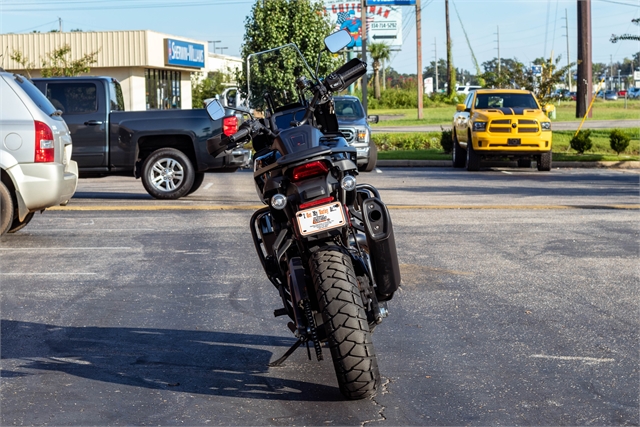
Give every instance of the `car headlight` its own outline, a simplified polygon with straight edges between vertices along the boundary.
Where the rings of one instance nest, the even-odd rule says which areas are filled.
[[[541,129],[544,130],[551,130],[551,122],[541,122]]]
[[[368,140],[368,131],[365,129],[359,129],[357,132],[357,139],[358,141],[367,142]]]
[[[487,122],[474,122],[473,125],[473,130],[477,132],[481,132],[486,131]]]

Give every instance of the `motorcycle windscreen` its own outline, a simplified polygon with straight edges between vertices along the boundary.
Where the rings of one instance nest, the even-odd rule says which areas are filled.
[[[304,109],[300,109],[296,110],[292,110],[280,112],[273,114],[273,119],[278,129],[290,129],[292,121],[301,121],[304,117],[306,110]]]
[[[320,140],[323,136],[322,132],[313,126],[307,125],[302,125],[304,126],[286,129],[280,132],[279,136],[284,146],[287,155],[288,154],[298,152],[312,148],[320,145]]]

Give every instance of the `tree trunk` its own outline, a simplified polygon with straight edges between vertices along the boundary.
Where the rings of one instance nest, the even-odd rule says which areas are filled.
[[[379,71],[380,69],[380,63],[379,61],[375,61],[373,62],[374,84],[374,95],[375,99],[379,100],[381,96],[380,85]]]

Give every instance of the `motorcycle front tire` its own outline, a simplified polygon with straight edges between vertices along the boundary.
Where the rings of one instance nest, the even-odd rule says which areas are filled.
[[[366,314],[358,287],[354,270],[350,257],[340,247],[323,247],[312,254],[310,261],[310,268],[328,338],[329,345],[340,390],[345,397],[352,400],[374,396],[380,384],[380,377],[375,350],[373,345]]]

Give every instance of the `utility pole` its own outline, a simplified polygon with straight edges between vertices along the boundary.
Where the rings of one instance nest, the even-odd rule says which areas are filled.
[[[447,69],[446,73],[447,87],[447,94],[450,96],[456,92],[455,83],[452,78],[452,70],[453,66],[452,62],[451,47],[450,26],[449,19],[449,4],[448,0],[445,0],[445,7],[446,29],[446,47],[447,51],[446,55],[447,59]]]
[[[421,7],[420,0],[416,0],[416,35],[417,57],[418,101],[418,120],[423,119],[423,105],[424,87],[422,69],[422,53],[421,30]]]
[[[435,90],[437,94],[439,92],[438,75],[438,62],[437,49],[437,45],[436,38],[434,38],[434,45],[435,73]]]
[[[501,70],[500,48],[499,28],[499,26],[497,26],[497,51],[498,65],[497,63],[498,69],[498,79],[500,78]]]
[[[578,64],[577,98],[576,107],[576,118],[583,118],[587,113],[588,107],[591,101],[592,93],[592,49],[591,16],[591,0],[582,0],[577,2]],[[591,110],[588,110],[588,117],[592,116]]]
[[[569,49],[570,45],[569,41],[568,22],[567,10],[565,7],[565,27],[566,31],[567,47],[567,64],[569,67],[570,63],[570,51]],[[571,72],[570,67],[567,71],[568,90],[571,91]]]
[[[366,47],[367,35],[367,13],[366,6],[367,8],[366,0],[361,0],[361,28],[362,60],[366,65],[367,61]],[[362,78],[362,102],[365,113],[365,117],[368,113],[367,90],[367,74],[365,73]]]
[[[62,30],[62,20],[59,16],[58,20],[59,22],[59,31],[61,34]]]

